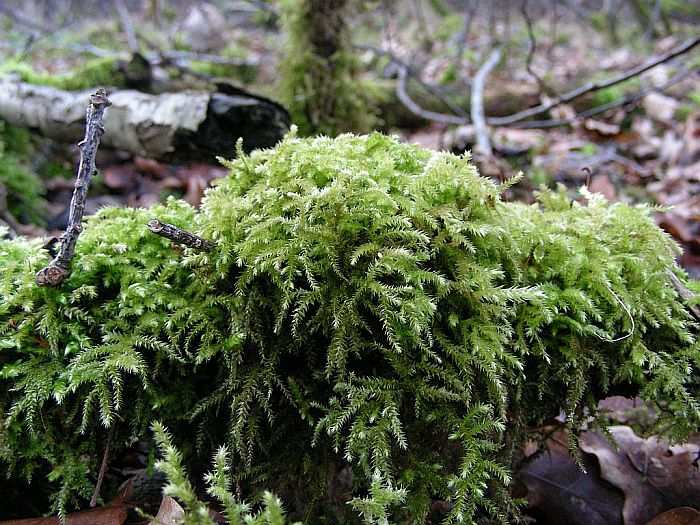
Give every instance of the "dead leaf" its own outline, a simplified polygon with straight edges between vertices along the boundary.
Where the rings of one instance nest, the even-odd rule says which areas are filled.
[[[590,183],[589,190],[594,193],[599,193],[603,195],[608,202],[614,202],[617,200],[616,189],[607,174],[602,173],[594,175]]]
[[[647,114],[653,119],[662,122],[667,122],[671,121],[678,107],[679,103],[676,99],[670,97],[659,93],[650,93],[643,98],[642,104]]]
[[[184,515],[184,510],[173,498],[167,495],[163,495],[159,509],[156,515],[149,525],[178,525],[182,522],[182,518]]]
[[[105,167],[100,171],[104,185],[113,190],[117,190],[124,192],[135,189],[138,185],[138,175],[135,170],[133,165],[129,164],[120,164]]]
[[[149,158],[139,156],[135,156],[133,160],[134,164],[138,171],[144,174],[157,179],[163,179],[168,173],[169,167],[165,164]]]
[[[136,506],[128,501],[133,495],[133,486],[128,482],[124,489],[111,501],[102,507],[91,508],[86,510],[68,514],[66,520],[66,525],[122,525],[126,520],[130,510]],[[59,521],[54,515],[49,517],[0,521],[0,525],[56,525]]]
[[[681,507],[664,512],[655,518],[647,523],[647,525],[700,525],[700,512],[690,507]]]
[[[548,137],[542,130],[509,128],[499,128],[494,131],[493,136],[494,147],[498,150],[507,148],[519,151],[533,150],[538,149],[548,142]]]
[[[669,508],[682,506],[697,505],[700,500],[700,473],[691,465],[699,446],[690,444],[679,446],[669,447],[667,439],[659,441],[654,437],[646,439],[636,436],[630,427],[624,426],[612,426],[610,430],[621,451],[616,452],[608,440],[597,433],[587,432],[582,434],[580,445],[582,451],[597,457],[602,478],[623,492],[625,498],[622,513],[625,525],[642,525]]]
[[[557,524],[566,523],[570,525],[609,525],[622,524],[623,495],[620,491],[604,482],[596,475],[598,469],[594,456],[582,455],[582,461],[588,472],[584,473],[573,460],[568,449],[568,439],[565,432],[559,432],[548,442],[551,450],[532,462],[520,473],[519,478],[527,488],[527,498],[530,510],[536,516],[538,525]]]
[[[612,124],[589,118],[584,120],[583,126],[586,130],[595,132],[603,137],[616,135],[620,133],[620,126],[616,124]]]

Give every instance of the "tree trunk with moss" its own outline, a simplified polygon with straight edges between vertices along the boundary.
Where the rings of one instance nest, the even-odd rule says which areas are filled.
[[[293,120],[299,127],[301,133],[307,135],[316,133],[334,136],[345,131],[368,132],[376,122],[371,91],[359,78],[357,59],[351,51],[347,20],[352,6],[350,0],[285,0],[283,7],[283,22],[287,38],[285,56],[282,65],[282,85],[283,95],[292,115]]]

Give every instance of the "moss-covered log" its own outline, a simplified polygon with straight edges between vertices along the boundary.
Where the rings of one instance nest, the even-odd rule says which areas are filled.
[[[363,137],[302,139],[289,137],[273,150],[258,151],[229,163],[232,174],[207,193],[199,213],[178,200],[152,210],[107,209],[89,220],[77,246],[72,275],[57,289],[37,288],[32,273],[49,259],[38,240],[0,241],[0,406],[4,412],[0,434],[0,462],[11,476],[48,477],[58,491],[54,501],[64,507],[75,497],[89,497],[109,427],[119,421],[113,442],[117,447],[133,435],[148,439],[150,422],[158,419],[171,430],[173,443],[190,449],[185,462],[196,471],[219,444],[227,442],[231,473],[244,498],[255,502],[264,487],[278,492],[292,515],[316,522],[337,519],[337,508],[346,510],[348,520],[421,522],[434,499],[449,501],[449,523],[488,515],[504,523],[518,513],[508,494],[512,459],[526,440],[526,430],[564,412],[573,437],[581,423],[597,422],[596,400],[617,390],[640,395],[659,412],[658,430],[682,440],[698,428],[699,331],[667,273],[694,287],[673,260],[677,247],[649,218],[649,208],[606,203],[600,196],[586,194],[583,203],[572,202],[562,193],[543,192],[535,205],[502,202],[498,185],[478,175],[467,159],[424,150],[378,134]],[[217,243],[210,252],[171,250],[169,241],[147,231],[152,216]]]

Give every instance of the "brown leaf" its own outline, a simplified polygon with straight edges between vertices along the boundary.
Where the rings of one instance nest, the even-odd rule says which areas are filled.
[[[596,475],[597,467],[595,460],[592,456],[582,455],[582,461],[589,474],[582,472],[571,456],[567,445],[568,439],[566,433],[559,432],[548,442],[551,450],[532,462],[520,473],[519,478],[527,488],[527,498],[531,512],[536,515],[538,525],[557,524],[566,523],[570,525],[609,525],[622,524],[622,514],[623,496],[618,490],[603,481]]]
[[[66,525],[122,525],[126,520],[130,510],[136,506],[128,501],[133,494],[133,487],[129,482],[124,489],[111,501],[102,507],[98,507],[68,514],[66,518]],[[0,521],[0,525],[55,525],[60,522],[54,515],[49,517]]]
[[[600,174],[596,174],[592,179],[589,186],[589,190],[594,193],[599,193],[603,195],[608,202],[614,202],[617,200],[616,189],[607,174],[602,173]]]
[[[173,498],[167,495],[163,495],[159,509],[156,515],[149,525],[178,525],[182,522],[182,518],[184,515],[184,510]]]
[[[595,132],[602,136],[609,136],[616,135],[620,133],[620,126],[616,124],[612,124],[589,118],[584,120],[583,126],[586,130]]]
[[[700,525],[700,512],[690,507],[681,507],[664,512],[648,522],[647,525]]]
[[[107,166],[101,170],[102,179],[106,187],[115,190],[127,191],[135,189],[138,184],[138,177],[133,165],[125,164]]]
[[[168,166],[153,159],[139,156],[135,156],[133,160],[134,164],[139,172],[157,179],[163,179],[168,173]]]
[[[630,427],[624,426],[613,426],[610,430],[620,449],[619,453],[614,450],[608,440],[597,433],[587,432],[581,435],[581,450],[598,458],[601,477],[624,493],[625,500],[622,512],[625,525],[643,525],[666,509],[685,505],[697,505],[700,500],[700,473],[692,465],[692,461],[698,449],[698,445],[669,446],[667,440],[658,441],[655,437],[646,439],[636,436]]]

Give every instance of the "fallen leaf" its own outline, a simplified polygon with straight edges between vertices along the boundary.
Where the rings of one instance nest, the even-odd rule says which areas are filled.
[[[548,137],[542,130],[509,128],[497,128],[493,134],[493,139],[494,147],[498,150],[507,148],[522,151],[538,149],[548,142]]]
[[[608,136],[616,135],[620,133],[620,126],[616,124],[612,124],[589,118],[584,120],[583,125],[584,128],[589,131],[593,131],[600,135],[605,137]]]
[[[105,186],[113,190],[118,190],[124,192],[135,189],[138,185],[138,176],[133,165],[126,164],[108,166],[100,170],[103,182]]]
[[[86,510],[68,514],[66,518],[66,525],[122,525],[126,520],[130,510],[136,506],[129,501],[133,494],[133,486],[128,482],[124,489],[111,501],[102,507],[91,508]],[[0,525],[56,525],[60,521],[54,516],[47,517],[0,521]]]
[[[681,507],[664,512],[648,522],[647,525],[700,525],[700,512],[690,507]]]
[[[678,107],[679,103],[676,99],[659,93],[650,93],[643,98],[642,104],[647,114],[653,119],[662,122],[667,122],[671,121]]]
[[[182,522],[182,518],[184,515],[184,510],[173,498],[167,495],[163,495],[159,509],[156,515],[149,525],[178,525]]]
[[[538,525],[559,524],[565,523],[571,525],[609,525],[622,524],[622,516],[623,496],[621,492],[600,479],[596,474],[598,469],[595,458],[584,454],[581,459],[588,472],[583,473],[571,456],[567,443],[568,439],[565,432],[557,432],[549,442],[549,452],[536,459],[521,471],[519,478],[527,488],[527,498],[530,511],[536,516]]]
[[[133,160],[134,164],[139,172],[157,179],[162,179],[168,174],[169,166],[153,159],[139,156],[135,156]]]
[[[608,202],[614,202],[617,200],[616,189],[607,174],[603,173],[594,175],[589,186],[589,190],[594,193],[599,193],[603,195]]]
[[[700,472],[691,465],[699,446],[691,444],[670,447],[667,440],[658,441],[655,437],[645,439],[635,435],[631,428],[626,426],[614,426],[609,428],[619,447],[619,452],[615,451],[609,441],[598,433],[586,432],[581,435],[580,447],[582,451],[595,456],[598,460],[601,478],[622,491],[625,497],[622,513],[625,525],[643,525],[662,512],[675,507],[697,505],[700,501]]]

